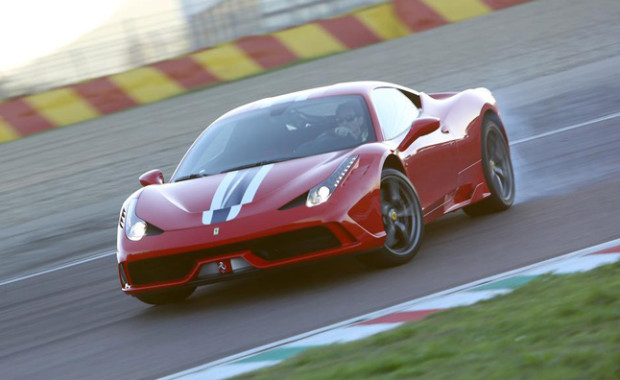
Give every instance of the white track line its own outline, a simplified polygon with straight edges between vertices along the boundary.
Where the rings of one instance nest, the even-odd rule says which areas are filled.
[[[45,270],[18,277],[3,281],[0,281],[0,286],[6,285],[12,283],[27,279],[46,274],[57,271],[63,269],[75,266],[106,257],[113,255],[117,252],[114,251],[108,251],[99,253],[89,257],[82,259],[74,261],[55,267]]]
[[[521,139],[513,141],[509,144],[512,146],[516,145],[533,140],[538,139],[552,135],[580,128],[588,125],[616,118],[620,116],[620,112],[611,114],[584,122],[562,128],[552,131]]]
[[[552,135],[580,128],[585,126],[620,117],[620,112],[611,114],[587,121],[565,127],[552,131],[521,139],[513,141],[509,144],[512,146],[526,142],[546,137]],[[109,251],[91,257],[69,263],[42,271],[18,277],[3,281],[0,281],[0,286],[6,285],[12,283],[52,272],[71,267],[102,258],[114,254],[114,251]]]

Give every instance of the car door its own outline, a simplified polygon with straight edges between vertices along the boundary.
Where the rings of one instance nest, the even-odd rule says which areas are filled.
[[[456,186],[457,174],[455,168],[456,153],[453,136],[446,129],[441,128],[428,135],[420,137],[404,151],[399,153],[404,163],[407,175],[413,184],[418,194],[425,215],[443,206],[452,196]],[[402,90],[386,87],[374,89],[371,95],[375,111],[385,140],[391,140],[396,147],[403,139],[415,119],[421,116],[426,116],[423,109],[419,109]]]

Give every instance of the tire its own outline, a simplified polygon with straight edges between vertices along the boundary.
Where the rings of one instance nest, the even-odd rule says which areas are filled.
[[[185,300],[195,291],[196,287],[182,287],[176,288],[149,292],[136,294],[134,296],[144,303],[152,305],[161,305],[173,303],[177,303]]]
[[[489,214],[506,210],[511,207],[514,201],[515,193],[515,186],[514,173],[507,142],[504,134],[500,126],[501,124],[498,117],[494,115],[486,115],[483,121],[481,136],[481,155],[484,177],[491,194],[490,196],[476,203],[467,206],[463,208],[464,212],[470,216],[477,216]]]
[[[381,249],[359,256],[359,260],[368,266],[381,268],[401,265],[410,261],[417,253],[421,244],[424,228],[422,211],[419,199],[415,190],[408,178],[399,171],[392,169],[386,169],[382,172],[381,181],[381,205],[383,222],[386,233],[386,240],[384,245]]]

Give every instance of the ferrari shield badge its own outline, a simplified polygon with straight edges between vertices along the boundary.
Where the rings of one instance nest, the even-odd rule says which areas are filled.
[[[215,227],[213,230],[213,235],[215,236],[219,235],[219,227]]]
[[[230,261],[231,260],[226,259],[228,260],[217,261],[217,266],[219,274],[227,274],[232,272],[232,267]]]

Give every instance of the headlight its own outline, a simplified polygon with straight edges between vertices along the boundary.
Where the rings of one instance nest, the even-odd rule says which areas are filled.
[[[127,238],[133,241],[138,241],[146,235],[147,231],[147,223],[136,215],[135,211],[137,203],[137,198],[132,198],[134,199],[129,200],[125,208],[125,213],[124,230]]]
[[[358,159],[358,156],[346,158],[330,176],[329,178],[313,188],[309,192],[306,204],[307,207],[311,207],[319,205],[327,201],[350,170]]]

